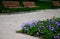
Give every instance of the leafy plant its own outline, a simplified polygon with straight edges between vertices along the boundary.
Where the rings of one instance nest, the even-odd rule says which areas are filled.
[[[40,37],[41,36],[45,39],[60,39],[60,18],[57,18],[53,17],[53,19],[49,19],[41,21],[41,20],[36,21],[38,20],[33,20],[33,21],[28,23],[24,23],[22,26],[22,29],[17,31],[17,32],[22,33],[28,34],[28,35]]]

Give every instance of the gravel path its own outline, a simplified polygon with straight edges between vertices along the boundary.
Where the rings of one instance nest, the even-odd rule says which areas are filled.
[[[25,12],[24,14],[17,14],[5,15],[1,15],[0,13],[0,39],[40,39],[32,36],[26,35],[19,33],[21,34],[17,33],[16,34],[16,30],[22,29],[21,28],[22,23],[30,22],[30,21],[39,19],[42,20],[48,18],[52,18],[53,16],[58,17],[60,17],[60,9],[56,9],[58,10],[44,10],[32,12],[27,13],[29,12]]]

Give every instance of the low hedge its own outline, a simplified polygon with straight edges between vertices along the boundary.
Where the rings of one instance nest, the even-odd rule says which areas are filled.
[[[23,12],[28,11],[26,12],[37,10],[40,8],[30,8],[26,7],[28,8],[5,8],[3,11],[7,13],[7,12],[11,12],[9,13],[14,12]]]

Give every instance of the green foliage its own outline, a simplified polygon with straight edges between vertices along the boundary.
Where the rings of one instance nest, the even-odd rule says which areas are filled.
[[[54,39],[52,38],[54,35],[54,33],[50,30],[46,28],[45,28],[41,30],[42,36],[43,38],[48,39]]]
[[[56,21],[60,20],[60,18],[55,18]]]
[[[34,35],[38,30],[37,25],[35,28],[35,26],[31,28],[28,32],[29,35]]]
[[[35,20],[34,22],[30,24],[28,23],[25,25],[24,26],[21,30],[17,31],[20,33],[25,33],[29,35],[34,36],[36,35],[37,37],[37,35],[40,36],[41,36],[45,39],[57,39],[55,38],[60,39],[60,18],[57,18],[53,17],[53,19],[49,19],[41,21],[41,20],[36,22]],[[54,37],[54,36],[58,36],[59,37]]]
[[[40,9],[50,9],[54,6],[52,6],[52,2],[41,1],[37,1],[36,3],[35,1],[36,6],[40,6]]]
[[[0,12],[2,12],[2,0],[0,0]]]

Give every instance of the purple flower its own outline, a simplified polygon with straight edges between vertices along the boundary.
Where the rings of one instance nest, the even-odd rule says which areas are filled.
[[[30,27],[30,28],[36,25],[34,24],[36,23],[31,22],[29,23]]]
[[[56,22],[56,24],[59,24],[59,22]]]
[[[51,26],[48,28],[53,31],[55,31],[55,28]]]
[[[47,26],[49,30],[55,31],[55,28],[50,25]]]
[[[35,26],[35,24],[30,24],[30,28],[31,27]]]
[[[29,25],[29,23],[23,23],[21,27],[24,28],[26,26],[24,25]]]
[[[29,23],[24,23],[23,22],[22,27],[24,30],[28,30],[28,28],[26,28],[26,25],[29,25]]]
[[[60,37],[59,35],[55,35],[54,37],[55,39],[59,39]]]
[[[56,25],[59,26],[60,26],[60,22],[59,24]]]
[[[60,22],[58,22],[54,23],[58,26],[60,26]]]
[[[33,20],[33,21],[30,22],[32,23],[37,23],[38,21],[37,20]]]

